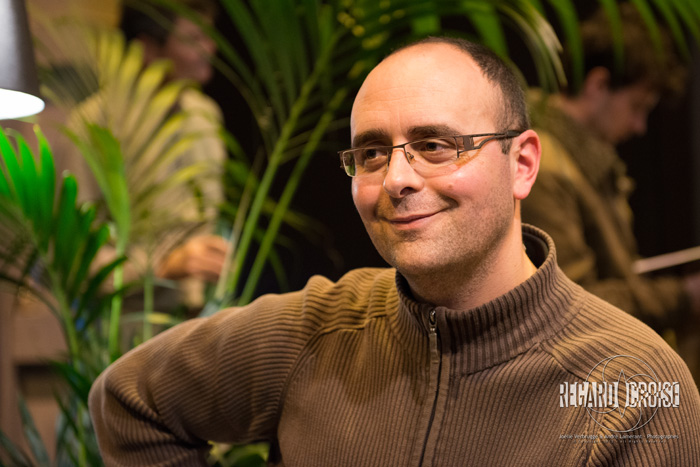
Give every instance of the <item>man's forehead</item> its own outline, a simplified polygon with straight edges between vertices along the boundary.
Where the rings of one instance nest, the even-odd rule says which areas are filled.
[[[410,45],[390,55],[375,68],[379,68],[386,63],[390,63],[393,61],[397,61],[405,63],[422,59],[430,60],[435,59],[449,58],[451,63],[456,63],[461,62],[462,65],[473,66],[477,67],[474,61],[470,54],[455,45],[443,42],[430,42],[426,43],[419,43],[414,45]]]
[[[485,119],[491,120],[492,111],[501,99],[493,98],[498,93],[470,56],[455,46],[443,43],[427,43],[409,47],[389,56],[372,71],[363,84],[355,100],[351,116],[351,129],[354,146],[356,139],[367,139],[359,134],[369,131],[387,131],[386,125],[390,122],[395,128],[400,126],[403,136],[410,137],[409,133],[422,133],[412,130],[418,127],[441,126],[449,125],[455,129],[461,125],[451,120],[456,115],[474,119],[483,127]]]

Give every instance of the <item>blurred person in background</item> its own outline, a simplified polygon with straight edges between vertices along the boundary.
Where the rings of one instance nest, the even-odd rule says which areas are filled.
[[[164,199],[159,201],[172,210],[183,220],[183,228],[190,228],[188,224],[204,221],[205,225],[195,229],[176,248],[164,241],[164,253],[158,255],[155,270],[157,277],[177,280],[180,291],[179,300],[189,308],[198,309],[203,305],[204,282],[214,283],[218,280],[224,261],[228,243],[221,237],[213,234],[213,221],[217,213],[217,205],[224,200],[222,181],[223,167],[226,156],[225,148],[219,134],[222,118],[221,111],[217,103],[201,91],[200,87],[206,84],[214,74],[210,59],[216,52],[216,44],[196,23],[166,8],[140,2],[126,4],[123,10],[120,25],[127,41],[137,40],[143,45],[145,66],[163,58],[172,63],[170,78],[174,80],[190,80],[193,85],[185,89],[177,105],[188,114],[188,130],[197,129],[201,135],[187,152],[180,156],[174,169],[204,161],[210,168],[192,189],[181,192],[181,199]],[[213,24],[217,11],[217,4],[212,0],[181,0],[181,4],[200,14],[205,23]]]
[[[664,44],[664,54],[659,54],[641,17],[632,4],[620,4],[624,47],[622,64],[616,62],[609,20],[602,8],[581,24],[585,73],[580,89],[568,88],[557,94],[545,96],[533,89],[530,96],[533,125],[542,140],[542,157],[539,175],[530,195],[522,204],[523,220],[546,230],[557,244],[558,262],[568,276],[591,292],[639,318],[660,332],[679,327],[699,329],[700,303],[700,280],[697,275],[679,277],[671,275],[643,276],[635,272],[634,263],[639,257],[633,231],[632,214],[628,201],[634,183],[626,174],[626,167],[616,150],[616,145],[646,132],[648,116],[663,95],[680,93],[684,87],[686,71],[674,54],[668,40]],[[700,375],[696,356],[685,354],[697,381]]]

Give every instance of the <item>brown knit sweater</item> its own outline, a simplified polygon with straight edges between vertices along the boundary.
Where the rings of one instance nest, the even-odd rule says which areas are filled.
[[[234,442],[271,441],[270,466],[448,466],[459,465],[538,466],[605,465],[700,466],[700,397],[684,363],[653,331],[639,321],[584,291],[564,276],[556,265],[553,243],[542,231],[524,226],[524,241],[539,271],[512,291],[475,309],[458,311],[415,302],[403,278],[391,269],[364,269],[352,271],[335,283],[315,276],[302,291],[278,296],[266,295],[247,307],[224,310],[210,318],[189,321],[154,338],[117,361],[96,381],[91,393],[91,411],[106,465],[202,465],[209,440]],[[678,407],[659,407],[640,429],[617,433],[602,427],[584,407],[560,407],[560,389],[564,383],[584,382],[598,362],[621,354],[645,361],[659,381],[679,382]],[[603,424],[622,431],[631,427],[632,408],[621,419],[617,414]],[[620,370],[606,378],[618,380]],[[622,378],[632,376],[628,367]]]

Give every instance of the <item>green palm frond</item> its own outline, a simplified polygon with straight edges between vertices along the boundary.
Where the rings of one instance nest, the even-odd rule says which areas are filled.
[[[161,61],[143,69],[143,51],[137,43],[125,44],[122,35],[116,32],[100,31],[95,33],[92,44],[96,75],[100,84],[99,91],[72,109],[73,119],[68,126],[74,141],[90,164],[110,208],[111,218],[119,225],[130,225],[131,232],[121,232],[121,237],[125,243],[130,236],[141,239],[150,234],[154,241],[177,220],[162,224],[160,232],[155,231],[144,210],[153,211],[153,204],[137,203],[133,201],[143,198],[149,189],[153,196],[167,197],[169,192],[191,179],[193,175],[185,178],[173,188],[172,184],[160,184],[157,175],[168,171],[179,155],[188,148],[192,137],[178,138],[179,135],[188,135],[183,114],[172,111],[188,83],[182,82],[166,83],[169,66]],[[99,147],[91,134],[97,126],[108,129],[120,143],[120,151],[105,152],[107,148]],[[122,162],[127,186],[116,186],[108,182],[109,178]],[[119,219],[130,212],[132,219]]]
[[[54,22],[46,18],[43,23],[53,41],[52,47],[39,45],[38,49],[44,53],[43,61],[49,63],[42,75],[42,90],[52,103],[69,114],[66,131],[88,164],[98,183],[108,209],[107,217],[113,221],[117,229],[116,239],[122,248],[134,241],[151,250],[182,220],[169,203],[154,204],[153,200],[178,199],[177,192],[187,191],[194,180],[203,181],[220,175],[212,165],[201,165],[183,170],[178,169],[178,158],[200,139],[218,135],[202,135],[201,130],[188,128],[188,119],[193,114],[178,107],[182,95],[193,84],[185,81],[170,81],[168,75],[171,69],[170,62],[159,61],[144,67],[143,49],[138,42],[126,43],[120,31],[93,28],[71,21]],[[100,147],[99,128],[110,132],[119,143],[119,147]],[[97,83],[90,93],[87,83]],[[127,185],[118,183],[123,173]]]
[[[0,431],[0,452],[4,452],[13,465],[17,467],[31,467],[36,464],[41,465],[50,465],[49,457],[45,446],[40,436],[33,419],[23,398],[20,395],[18,402],[23,431],[26,438],[30,453],[26,452],[10,440],[5,434]]]
[[[119,257],[103,267],[97,269],[94,263],[97,253],[110,239],[107,225],[97,222],[95,206],[77,203],[78,187],[75,178],[69,174],[64,175],[56,197],[55,188],[56,174],[50,147],[37,127],[38,154],[33,153],[24,139],[18,134],[14,135],[14,143],[0,128],[0,224],[6,241],[0,244],[0,279],[31,291],[45,303],[59,318],[68,348],[66,360],[56,365],[67,375],[66,382],[82,383],[81,396],[72,400],[72,417],[85,417],[87,413],[86,381],[90,381],[112,361],[108,352],[94,352],[91,357],[95,360],[88,371],[83,353],[85,342],[101,342],[101,348],[108,349],[108,321],[109,301],[99,297],[98,291],[124,258]],[[23,423],[35,460],[41,465],[50,465],[46,453],[27,412],[22,410]],[[95,437],[81,424],[77,424],[70,435],[78,439],[75,465],[88,465],[87,458],[99,458],[96,447],[92,455],[85,451],[90,436]],[[14,449],[11,456],[21,462],[22,454]],[[88,326],[102,318],[100,326]]]
[[[21,135],[15,135],[17,150],[4,131],[0,128],[0,155],[2,162],[0,177],[0,218],[7,241],[0,245],[0,259],[3,265],[1,278],[32,291],[64,319],[64,329],[68,334],[71,353],[77,352],[77,335],[71,335],[71,323],[83,317],[76,312],[90,308],[89,301],[95,298],[95,290],[101,286],[109,274],[123,259],[119,258],[95,272],[91,267],[100,248],[108,242],[109,234],[107,226],[95,222],[95,206],[77,204],[77,184],[74,177],[68,174],[63,178],[57,198],[54,192],[56,174],[50,148],[41,132],[37,129],[40,157],[34,155]]]
[[[12,466],[19,467],[32,467],[33,463],[30,455],[20,448],[6,435],[0,430],[0,452],[4,452],[5,458],[10,461]]]

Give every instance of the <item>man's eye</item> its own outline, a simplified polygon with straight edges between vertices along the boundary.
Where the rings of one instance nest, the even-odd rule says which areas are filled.
[[[374,159],[383,155],[383,153],[380,149],[376,148],[365,148],[362,153],[363,154],[363,158],[367,160],[372,159]]]
[[[424,143],[424,147],[423,150],[426,151],[432,152],[440,150],[442,147],[439,142],[433,141],[429,141]]]
[[[454,141],[450,141],[442,139],[432,139],[428,140],[425,140],[414,143],[415,149],[422,153],[432,153],[455,149]]]

